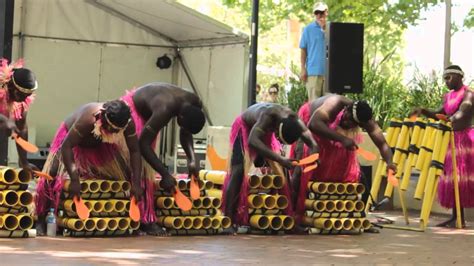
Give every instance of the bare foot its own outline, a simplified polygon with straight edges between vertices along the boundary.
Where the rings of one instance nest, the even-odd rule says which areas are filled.
[[[300,225],[295,225],[294,229],[288,232],[289,234],[302,235],[307,235],[308,233],[308,228]]]
[[[154,223],[149,223],[151,224],[142,224],[140,228],[141,233],[140,231],[139,235],[145,235],[160,236],[164,237],[169,236],[169,235],[164,228],[161,227]]]
[[[39,236],[45,236],[46,234],[46,226],[44,222],[37,221],[36,228],[36,235]]]
[[[455,217],[451,217],[450,219],[446,221],[436,225],[436,227],[441,227],[456,228],[456,219]],[[466,226],[465,221],[462,221],[462,228],[465,228]]]
[[[223,228],[222,234],[227,235],[231,235],[236,236],[238,231],[238,227],[237,225],[233,225],[228,228],[224,229]]]

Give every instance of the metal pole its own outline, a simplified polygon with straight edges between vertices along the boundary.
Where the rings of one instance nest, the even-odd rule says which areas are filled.
[[[249,58],[250,58],[249,63],[249,78],[248,99],[248,107],[256,102],[256,71],[257,61],[258,39],[258,24],[259,4],[259,0],[253,0],[252,5],[252,13],[251,36],[251,46]]]
[[[447,67],[451,64],[450,60],[451,46],[451,9],[452,3],[451,5],[452,0],[446,0],[446,7],[445,28],[444,49],[444,67],[443,69]]]

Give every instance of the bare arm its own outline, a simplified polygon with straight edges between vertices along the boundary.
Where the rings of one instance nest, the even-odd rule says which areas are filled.
[[[79,145],[85,135],[91,131],[89,127],[84,123],[76,121],[71,127],[68,132],[61,146],[61,153],[63,162],[67,172],[72,182],[79,182],[79,176],[75,162],[74,157],[73,148]]]
[[[316,110],[311,119],[309,125],[309,129],[314,133],[328,139],[340,142],[342,143],[347,138],[333,130],[330,129],[328,125],[331,120],[331,115],[326,109],[324,105],[317,110]]]
[[[187,158],[189,174],[194,176],[195,178],[199,178],[198,168],[196,165],[195,155],[194,151],[193,138],[192,134],[185,129],[184,128],[180,128],[180,142],[182,147],[185,152]]]
[[[307,79],[307,71],[306,67],[307,53],[307,49],[305,48],[301,48],[300,63],[301,61],[301,75],[300,77],[303,82],[305,82]]]
[[[457,112],[454,113],[450,118],[454,130],[457,131],[463,130],[470,127],[474,112],[474,92],[472,91],[467,91],[463,99]]]
[[[126,142],[130,155],[130,159],[132,174],[131,181],[134,193],[136,198],[140,198],[142,193],[141,189],[141,181],[142,177],[141,172],[142,167],[141,162],[141,156],[139,148],[138,139],[135,127],[135,125],[132,120],[124,132],[124,135]]]
[[[26,140],[28,140],[28,127],[26,121],[27,116],[27,112],[22,113],[22,119],[16,121],[16,126],[18,129],[18,135],[22,138]],[[28,167],[27,154],[25,150],[20,146],[17,143],[16,146],[19,158],[19,162],[18,162],[20,167],[24,168]]]
[[[258,120],[252,128],[249,135],[249,146],[254,149],[262,156],[266,158],[277,162],[282,163],[285,159],[284,157],[274,152],[269,148],[267,146],[263,141],[264,137],[268,132],[268,128],[271,128],[272,118],[269,114],[262,114]]]
[[[374,120],[370,120],[367,124],[362,126],[367,132],[369,136],[378,149],[382,157],[387,164],[388,165],[392,164],[392,157],[393,155],[391,150],[388,144],[385,139],[381,129]]]
[[[300,138],[309,148],[312,154],[313,153],[317,153],[319,152],[319,148],[316,142],[313,138],[312,134],[309,129],[305,126],[303,122],[300,119],[299,124],[300,122],[302,129],[303,127],[303,132]],[[298,146],[298,142],[299,143],[298,141],[297,146]],[[298,151],[298,147],[297,148]]]

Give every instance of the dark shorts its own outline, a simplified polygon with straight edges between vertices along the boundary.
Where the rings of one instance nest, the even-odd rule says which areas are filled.
[[[241,133],[239,133],[233,145],[232,155],[231,160],[231,165],[239,165],[239,164],[243,165],[244,163],[244,150],[242,138]],[[253,163],[255,167],[262,167],[265,165],[265,161],[263,157],[259,155],[257,155]]]

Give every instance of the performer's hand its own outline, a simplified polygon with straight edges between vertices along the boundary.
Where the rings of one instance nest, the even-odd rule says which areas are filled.
[[[294,161],[288,158],[283,158],[279,163],[284,167],[288,169],[290,169],[294,168],[293,162]]]
[[[350,150],[356,150],[358,147],[354,140],[350,138],[345,137],[342,141],[343,146],[347,149]]]
[[[165,175],[167,176],[162,176],[162,178],[160,184],[161,188],[167,192],[171,193],[173,194],[175,189],[176,183],[176,181],[174,177],[170,175]]]
[[[387,174],[388,176],[388,171],[391,170],[394,172],[395,175],[397,172],[397,168],[396,164],[392,163],[389,164],[387,164]]]
[[[302,69],[301,72],[300,76],[300,80],[303,82],[306,82],[307,80],[307,71],[306,69]]]
[[[189,176],[194,175],[195,179],[195,180],[199,180],[199,170],[196,166],[195,162],[189,162],[188,164],[188,168]]]
[[[16,124],[13,120],[8,119],[5,123],[5,127],[13,133],[14,132],[18,134],[19,133],[19,129],[17,128]]]
[[[72,179],[70,183],[69,189],[70,197],[72,198],[76,197],[74,196],[80,197],[81,191],[81,187],[79,179]]]
[[[141,186],[139,185],[132,184],[132,186],[130,192],[132,196],[134,196],[137,202],[142,200],[142,195],[143,197],[144,192]]]

